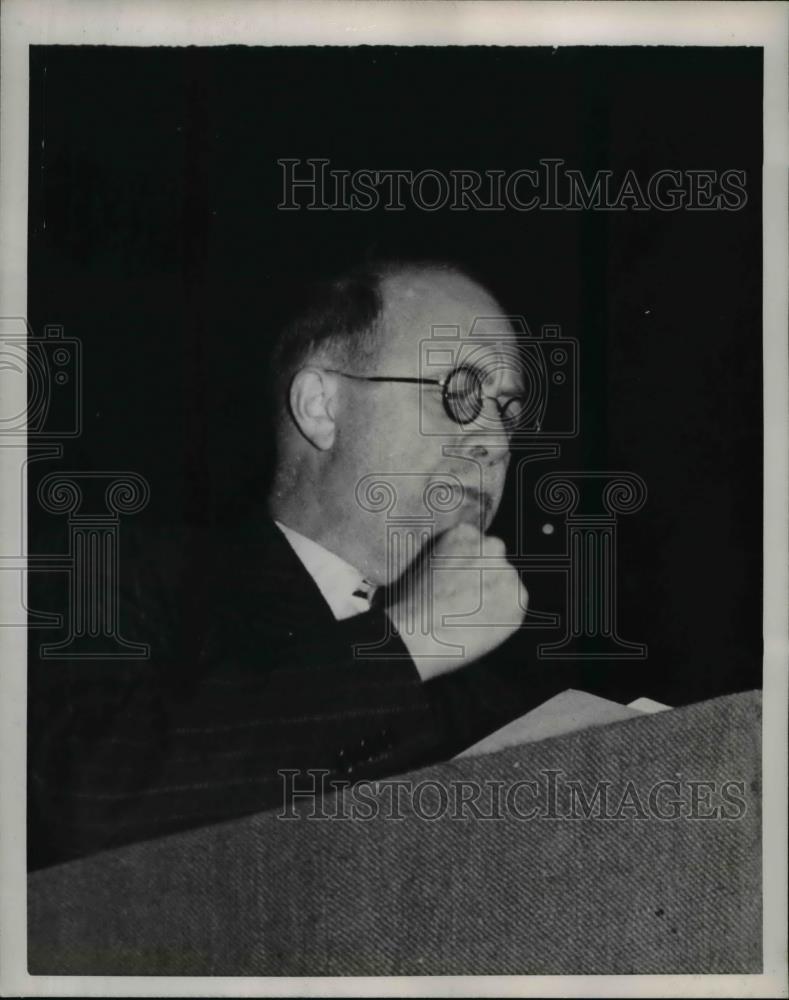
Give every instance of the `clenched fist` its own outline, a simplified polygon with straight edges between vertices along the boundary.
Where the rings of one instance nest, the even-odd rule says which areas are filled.
[[[522,623],[528,604],[528,595],[516,569],[506,560],[504,543],[500,539],[482,535],[475,525],[462,523],[444,533],[425,557],[412,565],[392,587],[387,611],[412,657],[423,680],[457,669],[473,662],[503,643]]]

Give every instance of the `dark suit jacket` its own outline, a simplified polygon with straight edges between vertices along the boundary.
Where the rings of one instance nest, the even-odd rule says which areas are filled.
[[[270,521],[258,518],[233,526],[231,537],[218,541],[216,531],[196,529],[163,545],[147,542],[125,560],[121,623],[125,638],[151,643],[149,662],[51,663],[38,665],[48,680],[31,717],[29,760],[30,865],[38,867],[122,844],[221,821],[281,805],[286,786],[280,769],[326,769],[330,780],[380,777],[431,762],[438,756],[444,722],[432,704],[399,636],[390,635],[372,657],[355,655],[354,646],[375,644],[386,637],[388,620],[379,609],[337,623],[319,590],[281,533]],[[306,775],[295,783],[311,787]]]

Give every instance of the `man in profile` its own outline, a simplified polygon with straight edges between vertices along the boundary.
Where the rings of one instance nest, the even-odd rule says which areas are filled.
[[[453,266],[382,261],[311,286],[279,329],[268,388],[274,408],[276,457],[267,509],[233,526],[230,539],[205,531],[173,560],[153,561],[140,577],[135,611],[138,631],[152,647],[152,670],[83,735],[70,717],[51,730],[46,746],[30,755],[31,802],[50,836],[49,862],[232,818],[283,804],[283,772],[322,773],[328,781],[381,777],[431,763],[439,751],[445,717],[426,690],[426,682],[480,660],[520,627],[528,597],[515,569],[506,562],[503,542],[486,534],[502,497],[512,436],[524,414],[516,338],[497,303],[482,286]],[[436,326],[456,330],[455,346],[425,375],[420,347]]]

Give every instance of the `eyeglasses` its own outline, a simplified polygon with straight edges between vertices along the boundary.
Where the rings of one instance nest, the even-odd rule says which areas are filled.
[[[448,416],[459,425],[468,425],[480,417],[486,400],[491,400],[497,407],[499,418],[507,433],[523,430],[528,416],[528,402],[525,396],[516,394],[511,396],[502,404],[497,397],[484,394],[485,375],[473,365],[460,365],[440,379],[392,376],[364,376],[333,369],[323,369],[327,372],[360,381],[402,383],[433,385],[441,388],[443,405]],[[538,426],[529,429],[539,430]]]

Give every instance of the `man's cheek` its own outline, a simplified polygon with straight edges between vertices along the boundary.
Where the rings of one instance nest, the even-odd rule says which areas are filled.
[[[500,497],[491,500],[485,512],[484,522],[486,532],[492,523],[498,511],[501,501],[501,495]]]

